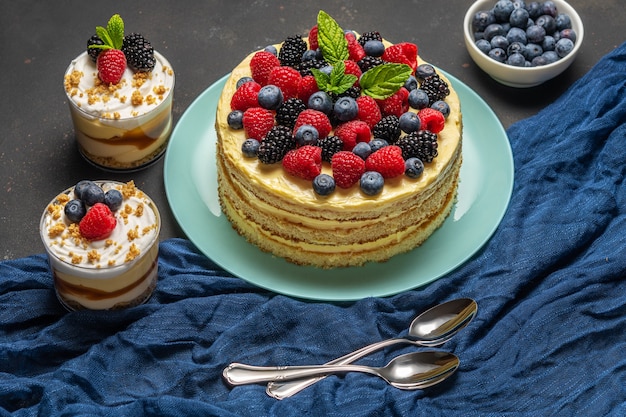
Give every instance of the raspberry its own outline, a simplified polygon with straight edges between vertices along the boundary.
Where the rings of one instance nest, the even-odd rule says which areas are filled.
[[[345,66],[345,74],[349,74],[357,76],[357,80],[354,84],[358,85],[358,81],[362,74],[361,68],[359,66],[356,61],[349,60],[345,60],[344,62]]]
[[[270,72],[276,67],[280,66],[280,61],[275,55],[267,51],[258,51],[252,58],[250,62],[250,67],[253,79],[262,86],[267,85]]]
[[[290,151],[284,156],[282,163],[283,167],[288,174],[307,180],[312,181],[315,177],[321,173],[322,161],[322,149],[319,147],[310,145],[306,145]]]
[[[383,100],[376,100],[380,108],[383,117],[390,115],[394,115],[397,117],[399,117],[405,112],[409,110],[408,97],[409,93],[407,89],[402,86],[398,91],[391,96]]]
[[[361,176],[365,171],[365,161],[355,154],[349,151],[340,151],[333,156],[331,162],[331,166],[336,185],[341,188],[349,188],[358,182]]]
[[[260,107],[253,107],[246,110],[243,115],[243,125],[247,138],[252,138],[261,141],[274,126],[274,116],[271,111]]]
[[[125,71],[127,62],[124,53],[118,49],[105,49],[98,55],[97,62],[98,75],[101,81],[108,84],[115,84],[119,83]]]
[[[298,71],[292,67],[280,66],[272,69],[269,74],[268,79],[268,84],[275,85],[280,88],[283,93],[284,100],[298,96],[298,92],[300,81],[302,77]]]
[[[329,135],[332,129],[332,126],[329,119],[327,115],[320,111],[311,109],[306,109],[300,113],[295,123],[293,131],[295,133],[299,127],[305,124],[311,125],[316,128],[319,134],[319,138],[323,138]]]
[[[366,122],[371,129],[381,120],[382,116],[380,109],[378,105],[374,99],[369,96],[363,95],[356,99],[358,110],[357,119]]]
[[[108,206],[102,203],[96,203],[90,208],[80,222],[79,227],[80,234],[86,239],[91,240],[100,240],[109,237],[112,232],[116,227],[117,221]]]
[[[311,95],[319,90],[315,77],[311,75],[308,75],[301,78],[298,89],[298,93],[297,95],[299,99],[306,103]]]
[[[346,34],[346,38],[348,41],[348,45],[349,59],[353,61],[357,62],[364,58],[366,55],[362,45],[359,44],[354,35],[350,34]]]
[[[335,135],[339,137],[344,143],[343,150],[347,151],[351,151],[358,142],[368,142],[371,137],[371,130],[366,122],[359,120],[353,120],[339,125],[335,130]]]
[[[406,64],[410,66],[414,72],[417,67],[417,51],[418,53],[417,45],[407,42],[397,43],[386,48],[384,53],[382,59],[387,62],[394,63]]]
[[[405,163],[402,154],[402,150],[399,146],[391,145],[390,146],[386,146],[372,153],[365,161],[366,170],[379,172],[385,179],[393,178],[404,174],[405,168]]]
[[[250,81],[241,85],[234,93],[230,104],[231,110],[237,110],[244,111],[252,107],[259,107],[258,98],[258,93],[261,89],[261,85],[254,81]]]
[[[317,24],[310,29],[308,36],[309,45],[309,49],[314,50],[318,49],[319,46],[318,41],[318,29]]]
[[[445,125],[445,117],[440,111],[430,108],[424,108],[418,112],[418,116],[420,120],[421,124],[421,129],[430,131],[436,134],[440,132],[444,129]]]

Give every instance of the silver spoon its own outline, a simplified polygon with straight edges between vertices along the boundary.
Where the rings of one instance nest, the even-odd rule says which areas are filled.
[[[293,379],[347,372],[361,372],[375,375],[380,377],[396,388],[407,390],[422,389],[439,383],[454,373],[460,364],[459,360],[454,354],[438,351],[429,351],[425,352],[413,352],[396,357],[383,367],[371,367],[360,365],[339,365],[295,366],[261,367],[237,363],[233,363],[224,369],[223,376],[230,385],[240,385],[271,381]]]
[[[427,310],[415,318],[410,325],[407,338],[394,338],[372,344],[329,362],[325,365],[341,365],[351,363],[375,351],[391,345],[403,343],[432,347],[443,344],[469,324],[477,313],[477,304],[474,300],[467,298],[459,298],[435,306]],[[289,398],[307,387],[324,378],[324,376],[283,382],[269,382],[266,391],[268,395],[277,399]]]

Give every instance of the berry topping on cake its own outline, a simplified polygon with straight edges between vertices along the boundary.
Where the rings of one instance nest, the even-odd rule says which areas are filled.
[[[300,36],[289,36],[278,47],[270,46],[252,55],[249,66],[251,75],[239,79],[230,103],[229,128],[245,130],[246,139],[242,147],[242,158],[257,158],[261,164],[275,164],[282,162],[284,174],[314,181],[312,187],[317,195],[326,195],[335,189],[355,186],[366,172],[361,189],[368,197],[380,193],[385,180],[403,175],[417,179],[418,165],[430,164],[437,155],[438,134],[444,127],[450,108],[445,99],[450,93],[449,87],[431,64],[418,64],[418,46],[408,41],[389,46],[378,31],[369,31],[357,36],[353,31],[345,31],[325,12],[319,11],[316,25],[308,31],[308,43]],[[322,172],[329,163],[328,174]],[[331,187],[327,178],[333,179]]]
[[[95,48],[103,50],[98,55],[96,60],[99,78],[105,83],[112,84],[117,84],[121,79],[126,68],[127,61],[125,56],[121,49],[123,44],[124,36],[124,23],[120,16],[117,14],[111,17],[106,28],[100,26],[96,27],[96,35],[102,40],[102,44],[93,43],[87,48]]]
[[[99,240],[107,238],[115,228],[117,221],[109,207],[102,203],[97,203],[93,206],[92,206],[79,223],[79,229],[82,236],[89,240]]]
[[[132,33],[124,37],[122,48],[127,60],[129,67],[135,71],[140,72],[149,72],[153,70],[156,64],[156,61],[154,55],[154,50],[150,42],[142,35],[138,33]]]
[[[322,149],[316,146],[307,145],[294,149],[288,152],[283,159],[282,163],[285,170],[288,174],[307,180],[312,180],[321,173],[322,161]]]

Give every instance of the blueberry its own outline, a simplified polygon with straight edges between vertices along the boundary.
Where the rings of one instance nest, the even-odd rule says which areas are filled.
[[[499,48],[495,48],[491,50],[490,49],[488,56],[498,62],[504,63],[506,60],[506,53],[503,49]]]
[[[363,173],[360,179],[360,188],[363,193],[367,195],[372,196],[379,194],[382,190],[384,186],[384,180],[383,176],[379,172],[373,171],[367,171]]]
[[[319,133],[317,129],[312,125],[304,124],[298,128],[294,136],[295,141],[299,146],[310,145],[315,145],[319,138]]]
[[[574,48],[574,44],[571,39],[566,38],[562,38],[557,41],[557,42],[555,46],[555,51],[559,57],[563,58],[564,57],[570,53],[573,49]]]
[[[526,36],[529,43],[534,43],[541,44],[544,40],[546,35],[546,31],[542,26],[536,25],[532,25],[526,29]]]
[[[421,64],[417,66],[416,71],[416,77],[422,79],[424,79],[428,77],[436,74],[435,68],[432,65],[428,64]]]
[[[523,54],[524,51],[526,46],[522,43],[518,42],[514,42],[509,45],[509,46],[506,51],[508,56],[513,55],[511,54],[518,53]]]
[[[110,189],[105,193],[104,200],[104,204],[106,204],[113,213],[121,208],[123,201],[123,195],[119,190],[115,189]]]
[[[492,11],[478,11],[472,18],[472,28],[473,32],[483,32],[488,25],[495,23],[496,19]]]
[[[328,115],[332,112],[333,106],[332,100],[326,92],[322,91],[317,91],[310,96],[307,104],[308,108],[320,111]]]
[[[547,15],[544,14],[535,20],[535,24],[541,26],[545,29],[546,33],[547,34],[551,34],[555,32],[556,30],[556,22],[553,16]]]
[[[251,158],[256,158],[258,155],[259,148],[261,143],[257,140],[252,138],[248,138],[243,142],[242,147],[242,153],[244,157]]]
[[[519,7],[514,9],[510,15],[509,22],[512,28],[513,27],[526,28],[528,22],[529,16],[528,11],[524,8]]]
[[[480,39],[475,42],[475,43],[479,50],[483,52],[484,54],[488,54],[491,49],[491,43],[485,39]]]
[[[538,66],[543,66],[548,64],[548,62],[544,54],[541,55],[536,57],[531,61],[531,66],[535,67]]]
[[[258,93],[258,100],[260,107],[270,110],[275,110],[282,104],[283,100],[283,94],[279,87],[269,84],[271,85],[266,85],[261,88]]]
[[[363,46],[365,53],[370,56],[375,57],[381,57],[383,54],[385,50],[385,46],[384,45],[381,41],[377,40],[368,40]]]
[[[254,81],[252,77],[246,76],[244,76],[237,81],[236,86],[237,89],[241,87],[244,84],[248,82]]]
[[[565,29],[571,29],[572,27],[571,19],[568,15],[564,14],[559,14],[555,17],[555,21],[556,25],[558,31],[561,31]]]
[[[228,126],[232,128],[232,129],[239,130],[243,128],[243,112],[240,110],[233,110],[228,114],[227,119]]]
[[[505,50],[509,47],[509,42],[505,36],[501,35],[497,35],[492,38],[490,43],[492,48],[500,48]]]
[[[527,44],[527,39],[526,30],[520,28],[514,27],[507,32],[506,37],[506,38],[510,45],[511,43],[518,42],[523,44]]]
[[[335,182],[332,176],[325,174],[320,174],[315,177],[312,183],[315,193],[319,195],[324,196],[331,194],[335,189]]]
[[[571,40],[574,44],[576,41],[576,37],[577,39],[576,32],[572,29],[563,29],[563,30],[559,32],[560,37],[558,38],[561,39],[566,38]]]
[[[83,191],[89,186],[94,185],[98,186],[92,181],[88,180],[81,180],[75,185],[74,190],[74,194],[77,199],[82,199],[82,197]]]
[[[530,18],[532,19],[536,19],[538,17],[542,14],[543,14],[541,4],[538,2],[532,2],[528,4],[527,3],[526,9],[528,10]]]
[[[315,50],[308,49],[303,53],[302,57],[302,61],[312,61],[316,59],[317,59],[318,55],[317,51]]]
[[[490,25],[486,27],[483,33],[484,33],[484,38],[490,42],[492,38],[497,35],[505,35],[506,33],[503,27],[499,24],[495,23]]]
[[[441,100],[437,100],[430,106],[431,108],[439,111],[443,114],[444,118],[448,117],[450,113],[450,106],[445,101]]]
[[[92,183],[83,190],[81,194],[81,200],[88,206],[92,206],[97,203],[104,203],[105,194],[102,188],[96,184]]]
[[[526,59],[522,53],[516,52],[514,53],[509,55],[506,62],[507,64],[518,67],[524,67],[526,64]]]
[[[346,96],[338,98],[334,105],[334,113],[338,120],[343,121],[343,122],[353,120],[357,116],[358,112],[358,107],[356,102],[354,98]]]
[[[555,62],[559,60],[559,57],[556,51],[545,51],[542,55],[542,57],[546,60],[546,64],[550,64]]]
[[[427,107],[429,103],[429,98],[427,93],[423,90],[419,89],[411,90],[408,97],[408,102],[411,107],[417,110],[420,110]]]
[[[384,147],[389,145],[389,144],[386,140],[379,138],[375,138],[371,140],[370,140],[369,144],[372,152],[374,152]]]
[[[278,55],[278,51],[276,47],[273,45],[269,45],[265,47],[264,50],[265,51],[272,53],[272,54],[277,56]]]
[[[554,2],[550,0],[548,0],[542,3],[542,14],[551,16],[552,17],[556,17],[557,15],[557,8]]]
[[[405,175],[410,178],[419,178],[422,174],[424,170],[424,165],[420,158],[412,157],[405,160]]]
[[[406,81],[405,80],[404,86],[409,92],[418,88],[418,83],[416,77],[412,75],[410,75]]]
[[[330,75],[333,69],[334,68],[330,65],[326,65],[321,68],[320,69],[321,72],[327,75]]]
[[[514,9],[514,6],[511,0],[500,0],[496,2],[493,8],[493,13],[497,21],[501,22],[508,21],[511,13]]]
[[[414,112],[409,111],[402,114],[399,118],[399,127],[403,132],[408,133],[414,132],[419,130],[421,126],[421,122],[419,116]]]
[[[353,147],[352,152],[364,160],[372,153],[371,145],[367,142],[359,142]]]
[[[526,59],[526,60],[531,61],[536,57],[542,55],[543,51],[540,45],[532,43],[528,43],[530,44],[527,44],[523,54]]]
[[[86,213],[86,209],[84,204],[80,199],[75,199],[70,201],[65,205],[64,210],[65,215],[70,222],[77,223],[83,218]]]
[[[552,51],[555,49],[556,41],[553,36],[546,36],[541,44],[543,50],[546,51]]]

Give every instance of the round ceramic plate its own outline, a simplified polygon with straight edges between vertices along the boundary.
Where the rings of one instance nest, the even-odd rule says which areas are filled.
[[[306,299],[330,301],[343,301],[356,300],[371,296],[388,296],[421,286],[444,276],[470,258],[491,236],[500,222],[508,206],[513,184],[513,162],[511,150],[505,130],[489,106],[473,91],[457,79],[444,72],[459,95],[462,106],[464,127],[463,140],[463,163],[457,201],[448,219],[423,245],[407,253],[396,256],[384,263],[374,263],[363,266],[328,270],[294,265],[262,251],[239,236],[221,212],[218,200],[215,153],[216,133],[214,126],[217,103],[227,76],[216,82],[201,94],[184,113],[173,131],[165,157],[164,176],[167,197],[175,217],[188,238],[207,256],[227,271],[251,283],[278,293]]]

